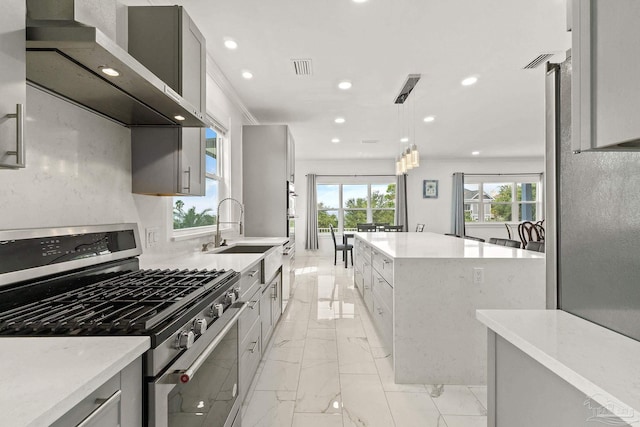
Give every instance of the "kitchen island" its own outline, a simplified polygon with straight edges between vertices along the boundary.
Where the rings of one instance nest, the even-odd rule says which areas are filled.
[[[543,309],[545,305],[545,261],[544,254],[431,233],[355,233],[354,281],[379,332],[387,352],[393,356],[395,383],[462,384],[486,384],[486,331],[475,319],[475,309]]]

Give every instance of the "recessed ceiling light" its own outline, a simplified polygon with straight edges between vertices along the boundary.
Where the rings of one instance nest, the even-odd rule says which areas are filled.
[[[339,89],[343,90],[347,90],[351,88],[352,87],[352,83],[349,81],[341,81],[338,85]]]
[[[100,67],[101,71],[105,74],[112,77],[116,77],[120,75],[120,73],[116,70],[112,68],[108,67]]]
[[[251,79],[253,78],[253,74],[249,71],[243,71],[242,73],[242,77],[246,79]]]
[[[224,45],[227,49],[232,50],[233,50],[237,49],[238,45],[238,43],[234,40],[230,38],[225,38],[224,41]]]
[[[403,137],[400,139],[401,140],[399,141],[404,143],[409,141],[409,138],[407,137]]]
[[[353,2],[358,3],[364,3],[369,0],[353,0]]]
[[[475,84],[478,80],[478,78],[474,76],[471,76],[466,78],[460,83],[464,86],[469,86]]]
[[[341,117],[337,117],[334,121],[335,123],[340,124],[345,123],[346,120],[345,119]]]
[[[423,121],[427,123],[433,122],[435,119],[435,117],[433,116],[428,116],[424,118]]]
[[[180,121],[184,121],[185,119],[185,117],[180,115],[178,115],[174,116],[175,119]]]
[[[477,156],[481,153],[478,151],[473,151],[471,154],[474,156]]]
[[[330,141],[333,143],[339,143],[340,141],[340,139],[338,138],[334,138]]]

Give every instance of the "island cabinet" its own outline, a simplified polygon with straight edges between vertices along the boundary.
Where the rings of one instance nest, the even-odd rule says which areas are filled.
[[[354,283],[359,291],[377,329],[387,352],[393,353],[393,261],[390,257],[386,256],[362,240],[355,240]]]
[[[354,281],[381,342],[386,351],[393,356],[394,382],[400,383],[443,384],[486,384],[486,333],[475,317],[475,310],[486,308],[539,309],[545,308],[545,263],[544,254],[430,233],[356,233],[354,244]],[[483,279],[474,281],[474,272],[477,268],[483,271]]]
[[[637,118],[637,112],[640,108],[640,87],[637,83],[637,77],[640,73],[640,55],[638,55],[638,40],[640,36],[640,3],[636,0],[570,0],[572,40],[572,86],[571,91],[572,147],[574,151],[599,150],[640,150],[640,122]]]

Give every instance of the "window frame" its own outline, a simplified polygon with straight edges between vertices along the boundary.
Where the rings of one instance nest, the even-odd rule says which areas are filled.
[[[520,204],[530,204],[536,207],[536,221],[544,220],[544,199],[543,176],[542,172],[537,174],[483,175],[464,176],[464,186],[468,184],[478,185],[478,200],[469,202],[464,198],[463,207],[464,212],[467,212],[466,207],[476,204],[478,205],[477,221],[465,221],[465,226],[502,226],[505,224],[517,224],[521,222],[520,218]],[[484,196],[485,192],[484,186],[487,184],[511,184],[511,202],[496,202],[492,200],[486,200]],[[486,220],[485,210],[489,208],[489,215],[491,215],[491,205],[511,205],[511,221],[496,221]],[[523,184],[536,184],[536,200],[532,201],[527,201],[517,200],[517,194],[518,186]],[[473,208],[468,210],[473,213]]]
[[[365,208],[346,208],[344,205],[344,198],[343,187],[351,185],[367,185],[367,199],[366,218],[368,223],[373,222],[373,211],[384,210],[393,211],[395,216],[396,206],[390,208],[372,207],[371,199],[372,195],[372,186],[379,185],[388,185],[392,184],[398,186],[392,177],[382,177],[377,178],[367,177],[367,179],[359,179],[355,177],[351,179],[332,179],[325,177],[316,183],[316,192],[319,185],[338,185],[338,208],[318,209],[316,204],[316,212],[325,211],[338,211],[338,227],[334,230],[338,233],[345,233],[345,212],[352,211],[361,211]],[[330,235],[330,230],[318,227],[318,234],[320,237]],[[354,228],[347,228],[346,231],[358,231]]]
[[[207,180],[215,180],[218,184],[218,199],[217,203],[225,197],[228,191],[229,180],[227,174],[228,169],[227,164],[228,160],[226,154],[230,150],[229,141],[229,131],[210,115],[206,115],[210,125],[207,127],[215,132],[217,141],[216,148],[216,174],[205,172],[204,176],[205,182],[205,190]],[[176,241],[183,240],[202,235],[210,234],[216,231],[216,224],[204,226],[176,229],[173,228],[173,211],[175,204],[175,196],[169,198],[169,229],[171,230],[172,240]],[[223,230],[230,226],[221,224],[220,229]],[[217,209],[217,205],[212,207],[214,214]],[[206,159],[206,151],[204,155]]]

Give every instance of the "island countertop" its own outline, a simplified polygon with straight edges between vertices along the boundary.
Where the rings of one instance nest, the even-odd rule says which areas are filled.
[[[413,232],[356,232],[354,237],[362,239],[388,256],[395,259],[410,258],[471,259],[511,259],[515,258],[528,259],[544,259],[544,254],[466,239],[449,236],[428,232],[417,233]]]

